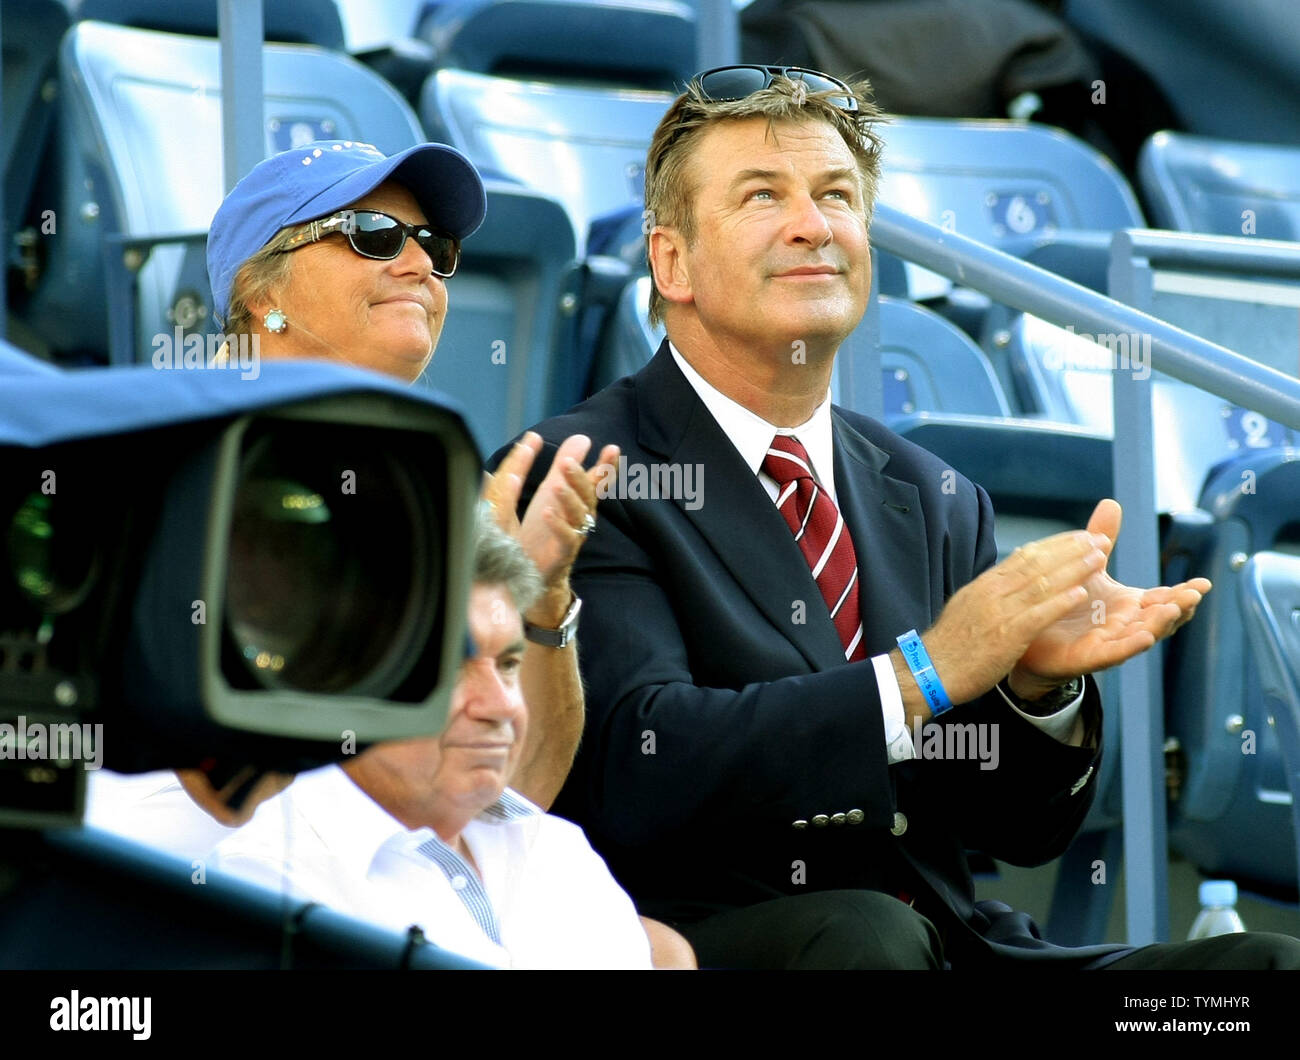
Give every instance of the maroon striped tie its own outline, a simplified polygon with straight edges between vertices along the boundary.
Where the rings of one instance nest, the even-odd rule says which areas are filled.
[[[837,630],[848,662],[866,658],[859,606],[856,555],[848,529],[835,503],[813,478],[807,451],[794,436],[776,435],[768,451],[761,468],[778,483],[777,507],[790,528],[819,588]]]

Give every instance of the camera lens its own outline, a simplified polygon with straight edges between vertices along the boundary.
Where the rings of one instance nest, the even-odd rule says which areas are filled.
[[[261,687],[383,697],[400,684],[427,643],[435,617],[441,572],[433,570],[438,532],[428,485],[414,466],[371,444],[368,428],[332,428],[263,435],[247,444],[232,516],[226,602],[227,627],[246,670]]]

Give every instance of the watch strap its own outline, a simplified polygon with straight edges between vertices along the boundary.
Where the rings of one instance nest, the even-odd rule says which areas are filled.
[[[558,627],[553,629],[534,625],[525,619],[523,623],[525,636],[531,642],[557,649],[564,648],[575,638],[578,627],[578,619],[582,602],[578,596],[574,594],[570,605]]]

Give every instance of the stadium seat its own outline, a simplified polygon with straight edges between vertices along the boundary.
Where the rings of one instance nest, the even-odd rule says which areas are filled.
[[[506,77],[629,86],[671,92],[696,72],[694,13],[689,5],[667,0],[445,0],[426,4],[416,32],[434,46],[442,66]]]
[[[148,359],[157,334],[202,333],[212,328],[204,254],[207,227],[222,197],[219,54],[217,40],[86,21],[73,26],[62,47],[63,102],[58,213],[60,238],[50,241],[50,256],[39,288],[28,306],[28,323],[66,360],[124,363]],[[489,180],[488,219],[466,246],[464,261],[451,287],[452,313],[433,372],[435,384],[465,402],[484,445],[495,444],[546,413],[542,403],[564,268],[574,254],[574,236],[559,207],[546,197],[503,180]],[[266,154],[320,138],[365,140],[389,154],[424,140],[418,121],[408,105],[378,77],[344,55],[311,46],[270,44],[264,48]],[[484,372],[510,372],[507,388],[484,387]],[[497,340],[505,344],[508,368],[491,364]]]
[[[1258,671],[1265,728],[1273,733],[1280,748],[1287,792],[1291,798],[1291,844],[1279,839],[1277,847],[1290,846],[1293,854],[1300,853],[1300,558],[1264,550],[1255,554],[1241,571],[1241,591],[1250,655]],[[1280,804],[1283,790],[1274,788],[1269,793]],[[1292,868],[1300,879],[1300,863],[1293,861]]]
[[[1023,122],[898,118],[886,128],[880,200],[941,227],[978,240],[1099,290],[1104,287],[1109,238],[1113,231],[1145,224],[1135,197],[1120,172],[1100,153],[1062,130]],[[909,265],[913,298],[947,298],[935,306],[980,340],[1018,414],[1089,425],[1089,420],[1069,415],[1058,399],[1059,382],[1024,366],[1042,355],[1032,343],[1052,340],[1059,330],[1040,323],[1025,325],[1022,315],[982,303],[984,311],[972,313],[967,301],[948,294],[950,283]]]
[[[879,200],[937,225],[1022,256],[1035,239],[1077,231],[1105,231],[1142,225],[1142,216],[1135,198],[1120,172],[1101,154],[1065,132],[1045,126],[1013,121],[977,121],[909,117],[895,119],[883,131],[886,143]]]
[[[1161,227],[1181,231],[1293,241],[1300,240],[1300,147],[1227,141],[1171,132],[1158,132],[1147,141],[1140,154],[1138,176],[1154,221]]]
[[[72,0],[69,4],[75,20],[87,20],[188,35],[214,37],[218,36],[218,5],[212,0]],[[265,40],[286,43],[312,44],[330,50],[343,50],[344,34],[339,11],[334,0],[275,0],[263,3],[263,35]]]
[[[440,68],[425,81],[419,110],[428,135],[461,148],[478,166],[495,170],[562,200],[571,215],[584,253],[591,220],[618,208],[643,202],[645,157],[652,133],[673,97],[673,84],[694,74],[694,28],[690,10],[679,4],[637,0],[618,4],[575,0],[461,0],[436,6],[421,24],[421,36],[433,44]]]
[[[986,357],[974,342],[956,326],[930,310],[909,301],[881,295],[879,299],[880,368],[883,386],[884,421],[888,423],[921,410],[962,413],[994,417],[1009,417],[1008,403]],[[866,408],[857,395],[841,394],[841,401],[853,408]]]
[[[2,89],[3,113],[0,117],[0,173],[3,179],[3,207],[7,245],[5,260],[6,266],[15,256],[14,239],[18,226],[24,223],[52,124],[56,94],[56,62],[58,46],[69,20],[63,5],[55,0],[5,0],[0,6],[0,24],[3,28]]]
[[[1297,882],[1295,849],[1290,842],[1292,811],[1285,740],[1292,738],[1278,715],[1279,708],[1264,696],[1284,693],[1267,654],[1271,647],[1260,609],[1281,606],[1282,570],[1293,571],[1300,548],[1300,514],[1288,500],[1300,495],[1300,451],[1277,448],[1246,454],[1224,463],[1207,483],[1199,516],[1174,518],[1163,543],[1167,577],[1173,581],[1194,573],[1208,577],[1217,587],[1199,607],[1196,620],[1168,644],[1166,666],[1166,733],[1177,741],[1186,770],[1169,833],[1174,846],[1204,873],[1231,877],[1257,888],[1294,892]],[[1285,554],[1276,561],[1262,561],[1248,577],[1248,559],[1270,552]],[[1293,621],[1288,611],[1277,620],[1290,628]],[[1279,646],[1290,652],[1293,641],[1279,641]]]

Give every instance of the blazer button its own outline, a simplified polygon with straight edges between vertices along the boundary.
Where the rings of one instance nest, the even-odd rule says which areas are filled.
[[[864,812],[860,809],[855,808],[849,811],[846,816],[847,822],[853,825],[861,824],[865,818]]]
[[[792,828],[800,830],[808,828],[808,821],[804,819],[799,819],[792,822]]]
[[[892,835],[897,837],[903,835],[909,826],[905,815],[900,812],[895,812],[893,819],[893,824],[890,830]]]
[[[825,827],[829,822],[829,817],[824,814],[817,814],[811,820],[811,822],[814,827]]]
[[[846,820],[846,814],[841,812],[833,814],[830,819],[832,825],[843,825]]]

